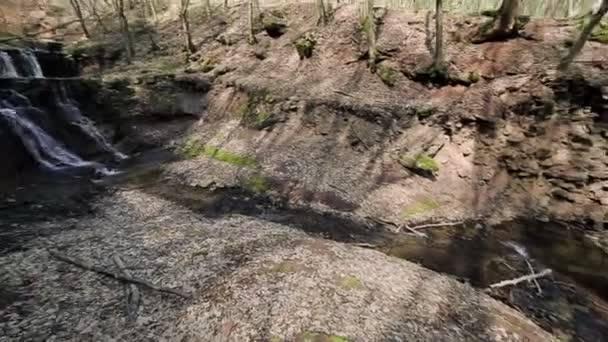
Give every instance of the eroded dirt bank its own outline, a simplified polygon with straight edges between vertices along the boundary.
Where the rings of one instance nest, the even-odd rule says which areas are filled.
[[[471,228],[455,235],[492,233],[492,225],[518,218],[567,222],[565,227],[586,232],[585,241],[602,247],[606,240],[606,80],[607,46],[591,42],[585,49],[574,73],[565,77],[551,71],[573,27],[550,21],[529,23],[526,38],[474,45],[465,36],[482,18],[448,18],[447,58],[459,80],[455,85],[433,86],[410,79],[417,68],[430,62],[424,15],[392,11],[384,15],[377,43],[388,59],[380,63],[394,71],[391,87],[358,59],[363,48],[355,9],[339,7],[329,27],[316,28],[312,8],[301,6],[278,12],[288,24],[286,33],[275,39],[260,31],[256,47],[246,44],[244,8],[237,8],[228,17],[199,27],[200,53],[186,65],[158,65],[159,61],[174,60],[177,43],[169,25],[159,39],[167,49],[127,68],[119,64],[107,71],[104,94],[118,115],[115,138],[119,146],[134,153],[157,146],[172,148],[182,159],[162,166],[149,178],[145,174],[118,184],[94,184],[86,192],[64,192],[39,203],[35,198],[7,197],[3,212],[11,211],[1,230],[12,241],[0,259],[4,287],[0,293],[2,337],[7,340],[235,340],[301,341],[342,337],[354,341],[446,340],[547,341],[559,336],[576,340],[603,340],[606,329],[602,299],[593,297],[593,305],[574,300],[536,302],[554,294],[552,286],[578,291],[558,276],[541,282],[546,296],[535,296],[533,284],[521,285],[520,291],[493,294],[522,310],[517,311],[459,280],[355,244],[386,245],[388,254],[404,256],[433,268],[433,263],[415,258],[412,250],[442,247],[443,234],[428,232],[414,243],[396,228],[405,223],[472,221]],[[48,248],[114,270],[113,255],[122,257],[133,275],[192,294],[188,300],[144,290],[137,320],[127,322],[123,284],[51,258]],[[507,277],[522,275],[512,259],[488,258],[481,270]],[[317,40],[312,58],[301,60],[292,43],[306,32]],[[420,154],[434,159],[439,169],[432,175],[411,165]],[[592,314],[594,324],[575,324],[581,313]],[[586,257],[602,265],[604,253]],[[56,205],[59,198],[75,205]],[[432,261],[449,262],[444,254]],[[578,267],[573,274],[583,274],[588,270]],[[479,286],[498,279],[490,277]]]

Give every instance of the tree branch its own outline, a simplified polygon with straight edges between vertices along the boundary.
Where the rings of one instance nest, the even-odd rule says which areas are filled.
[[[101,274],[123,282],[135,284],[143,286],[149,289],[164,293],[172,294],[184,298],[190,298],[190,295],[174,289],[169,288],[159,287],[147,281],[134,278],[121,274],[110,271],[104,268],[95,266],[87,262],[73,258],[72,258],[57,251],[52,250],[48,250],[49,254],[57,259],[79,267],[83,269]]]

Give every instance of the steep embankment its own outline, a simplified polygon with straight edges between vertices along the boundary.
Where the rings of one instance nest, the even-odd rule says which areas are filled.
[[[190,129],[188,135],[173,142],[184,145],[191,160],[176,164],[167,171],[190,184],[230,186],[254,176],[269,183],[264,190],[296,203],[300,202],[400,223],[431,220],[456,220],[481,217],[496,221],[522,216],[585,223],[588,228],[602,229],[606,221],[606,192],[607,82],[601,71],[606,65],[607,46],[591,41],[584,49],[571,75],[556,75],[554,68],[574,28],[552,20],[530,22],[521,38],[475,45],[468,40],[484,18],[448,18],[446,47],[452,78],[445,86],[431,86],[416,79],[417,73],[431,63],[427,43],[432,35],[425,15],[393,11],[381,15],[377,48],[384,53],[377,74],[370,73],[362,57],[366,43],[354,7],[339,7],[328,27],[316,27],[310,7],[274,11],[275,21],[288,24],[281,35],[260,32],[257,45],[246,45],[246,22],[237,13],[198,28],[199,52],[181,69],[176,59],[161,56],[177,47],[169,24],[160,40],[167,50],[130,68],[118,67],[112,70],[121,77],[131,74],[135,89],[143,96],[146,112],[176,112],[171,106],[179,102],[186,112],[200,116],[199,123]],[[247,156],[256,161],[242,165],[208,157],[212,148]],[[311,58],[300,59],[293,42],[307,36],[315,42]],[[412,166],[419,156],[435,159],[438,169],[433,176]],[[166,95],[179,88],[185,89],[179,99]],[[200,96],[212,82],[213,86],[207,96]]]

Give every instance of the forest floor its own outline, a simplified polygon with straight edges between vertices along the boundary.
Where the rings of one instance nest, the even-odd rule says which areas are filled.
[[[0,341],[18,340],[351,341],[549,341],[553,339],[603,341],[608,335],[608,312],[603,291],[589,291],[589,283],[606,284],[606,262],[608,185],[607,160],[608,46],[590,41],[567,76],[553,71],[574,31],[573,23],[553,20],[530,21],[519,38],[473,45],[469,40],[486,18],[446,17],[446,58],[452,78],[439,85],[415,76],[432,61],[428,43],[433,35],[428,14],[394,11],[381,14],[377,46],[385,57],[374,74],[360,57],[367,49],[356,10],[349,6],[338,7],[327,27],[316,27],[313,7],[301,5],[272,10],[273,20],[288,24],[280,36],[260,29],[255,46],[248,44],[244,6],[207,20],[194,10],[191,18],[198,52],[186,60],[177,22],[162,22],[156,39],[162,50],[150,51],[146,34],[137,34],[137,60],[131,65],[124,64],[114,45],[81,44],[76,49],[91,76],[102,75],[106,85],[126,84],[131,92],[110,98],[123,115],[114,139],[122,148],[135,154],[151,146],[171,148],[180,158],[113,185],[76,183],[74,194],[63,186],[41,201],[26,185],[4,204],[11,214],[4,224],[0,280],[7,285],[0,289]],[[579,232],[577,236],[545,243],[546,256],[532,255],[534,268],[569,266],[540,281],[544,295],[530,282],[498,292],[481,291],[493,282],[526,274],[528,266],[501,243],[512,241],[531,243],[530,235],[545,230],[558,237],[555,221],[564,232]],[[58,260],[49,250],[114,270],[113,256],[121,256],[133,276],[188,293],[188,298],[141,289],[141,302],[136,319],[125,314],[125,285]],[[433,229],[404,233],[406,227],[427,223],[464,223],[448,238]],[[315,41],[312,57],[301,59],[293,43],[305,36]],[[502,224],[511,235],[481,248]],[[436,272],[390,255],[402,257],[451,275]],[[434,250],[440,257],[413,252]],[[102,71],[95,62],[101,60],[106,64]],[[495,251],[476,255],[475,250]]]

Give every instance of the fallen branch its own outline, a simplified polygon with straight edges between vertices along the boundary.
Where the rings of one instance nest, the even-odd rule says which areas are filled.
[[[536,274],[532,274],[525,276],[519,277],[514,279],[506,280],[490,285],[490,288],[498,288],[508,286],[516,285],[522,282],[528,281],[543,277],[551,274],[553,270],[549,269],[546,269],[541,272]]]
[[[120,281],[140,285],[152,290],[164,293],[172,294],[184,298],[190,298],[191,296],[182,292],[181,291],[169,288],[159,287],[149,282],[113,272],[100,267],[98,267],[84,261],[78,260],[53,250],[48,250],[49,254],[57,259],[84,269],[90,271],[98,273],[115,279]]]
[[[128,320],[133,321],[136,319],[137,313],[139,307],[140,299],[140,294],[139,290],[135,284],[131,283],[132,284],[125,284],[126,288],[126,308],[127,316]],[[117,255],[114,255],[113,260],[116,265],[120,270],[124,276],[132,278],[130,273],[121,258]]]
[[[417,229],[434,227],[451,226],[455,226],[460,225],[464,223],[463,221],[458,221],[456,222],[444,222],[428,224],[419,225],[417,226],[411,227],[411,229],[417,230]]]
[[[415,235],[420,237],[427,238],[429,237],[424,233],[422,233],[418,231],[414,228],[410,227],[407,225],[403,225],[399,227],[399,231],[402,228],[404,228]]]
[[[543,292],[541,287],[535,277],[534,279],[532,279],[533,282],[537,288],[538,294],[541,295],[542,295]],[[531,274],[535,274],[535,271],[532,265],[528,260],[528,258],[524,258],[524,260],[528,267],[531,273]]]

